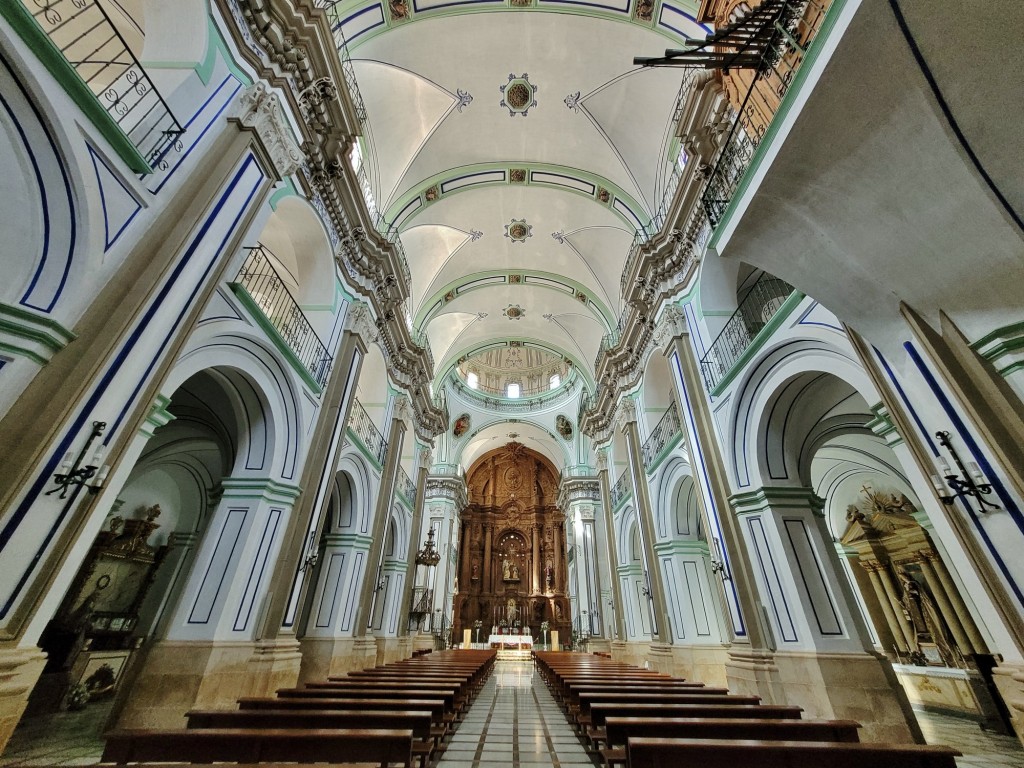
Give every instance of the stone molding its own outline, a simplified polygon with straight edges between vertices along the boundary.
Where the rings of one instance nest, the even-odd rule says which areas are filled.
[[[304,155],[293,137],[289,126],[283,115],[280,99],[262,81],[244,89],[238,98],[233,116],[242,126],[253,130],[261,140],[279,178],[284,179],[292,175],[302,166]]]

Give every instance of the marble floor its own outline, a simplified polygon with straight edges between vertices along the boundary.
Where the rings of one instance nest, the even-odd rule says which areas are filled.
[[[529,661],[499,661],[491,677],[469,710],[435,768],[539,768],[588,768],[594,764]],[[110,702],[94,704],[80,712],[68,712],[26,719],[20,724],[0,761],[0,766],[62,766],[97,764],[102,750],[102,732],[108,719]],[[957,760],[959,768],[1024,768],[1024,752],[1016,738],[983,732],[974,721],[919,711],[918,718],[928,743],[954,745],[965,754]]]

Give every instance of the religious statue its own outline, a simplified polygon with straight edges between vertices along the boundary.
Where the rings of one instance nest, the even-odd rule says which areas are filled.
[[[471,580],[475,581],[479,579],[479,562],[474,561],[472,565],[471,574]]]
[[[546,567],[546,574],[545,578],[548,589],[551,590],[554,588],[554,574],[552,566],[549,561]]]
[[[563,615],[562,608],[561,604],[556,602],[554,608],[555,618],[557,622],[563,622]]]
[[[506,606],[506,618],[510,625],[516,620],[518,613],[514,598],[508,598]]]
[[[503,560],[502,567],[503,580],[510,580],[510,564],[507,558]]]
[[[520,574],[518,566],[513,565],[511,569],[511,576],[512,580],[520,580]]]

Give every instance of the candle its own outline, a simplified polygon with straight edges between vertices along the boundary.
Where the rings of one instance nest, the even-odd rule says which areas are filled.
[[[983,474],[980,469],[979,465],[975,462],[969,462],[968,468],[972,477],[979,483],[983,483],[985,479]]]
[[[65,474],[71,469],[73,462],[73,454],[70,450],[65,455],[60,466],[60,473]]]
[[[951,474],[951,469],[949,464],[945,457],[940,456],[938,459],[939,466],[941,470],[941,474],[944,476]]]

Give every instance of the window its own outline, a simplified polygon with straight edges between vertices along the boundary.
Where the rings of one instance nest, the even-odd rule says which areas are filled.
[[[507,397],[512,398],[519,398],[521,391],[519,383],[510,382],[507,386]]]
[[[550,376],[549,383],[549,389],[555,389],[560,386],[561,381],[561,377],[559,373],[555,373]]]
[[[468,372],[466,376],[467,385],[473,389],[478,389],[479,385],[479,378],[477,373],[473,372]]]

